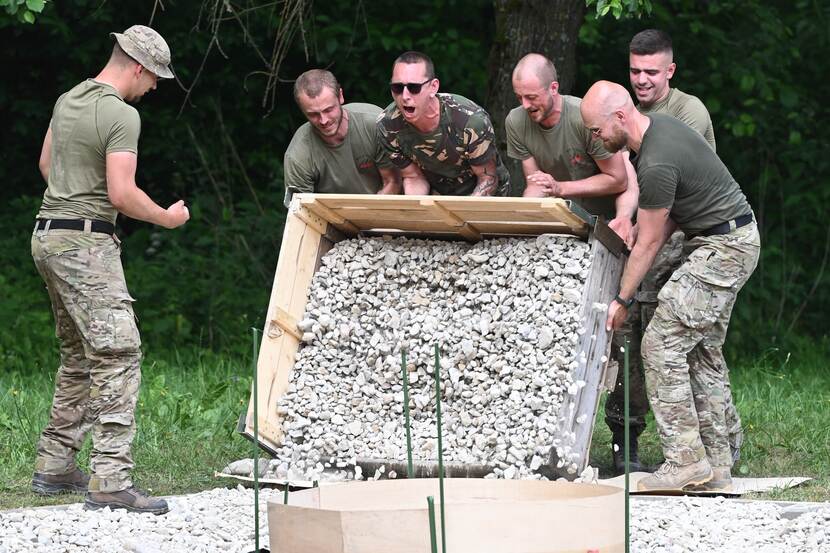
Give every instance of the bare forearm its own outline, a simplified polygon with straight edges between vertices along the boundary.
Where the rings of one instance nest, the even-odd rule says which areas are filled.
[[[584,179],[573,181],[559,181],[560,189],[560,196],[564,198],[572,198],[601,196],[605,196],[617,194],[625,190],[625,181],[621,185],[619,180],[612,176],[604,173],[600,173]]]
[[[168,227],[169,225],[167,210],[158,205],[142,190],[134,185],[124,187],[117,196],[110,198],[113,205],[121,213],[131,218],[147,222],[161,226]]]
[[[627,299],[633,298],[637,290],[645,275],[651,267],[658,252],[665,240],[658,240],[647,243],[639,240],[632,250],[624,271],[621,281],[619,294],[622,298]]]
[[[497,177],[494,175],[480,175],[476,186],[471,195],[474,196],[492,196],[495,192],[497,187],[498,181]]]
[[[381,169],[379,170],[382,180],[382,187],[378,190],[377,194],[401,194],[403,189],[403,183],[400,174],[397,170],[387,169]]]

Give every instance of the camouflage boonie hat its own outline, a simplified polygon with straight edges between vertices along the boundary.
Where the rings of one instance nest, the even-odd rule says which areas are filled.
[[[133,25],[122,33],[110,33],[117,41],[122,50],[140,64],[160,78],[174,78],[173,73],[169,66],[171,59],[170,49],[161,35],[149,27],[141,25]]]

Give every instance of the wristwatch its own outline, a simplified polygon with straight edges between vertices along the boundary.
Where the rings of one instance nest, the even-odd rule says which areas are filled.
[[[615,301],[627,309],[628,309],[634,304],[635,300],[634,296],[628,300],[624,300],[618,293],[614,298],[614,302]]]

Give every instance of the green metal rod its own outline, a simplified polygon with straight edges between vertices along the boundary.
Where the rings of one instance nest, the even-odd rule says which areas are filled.
[[[446,553],[445,520],[445,511],[444,506],[445,502],[444,491],[444,477],[443,456],[442,433],[441,394],[441,382],[440,371],[439,348],[437,342],[434,346],[435,366],[435,382],[436,404],[437,428],[438,457],[439,475],[440,516],[441,528],[442,553]]]
[[[407,478],[410,479],[414,478],[412,453],[411,434],[409,389],[406,350],[402,348],[401,353],[402,358],[401,365],[403,385],[405,425],[407,453]]]
[[[283,499],[283,503],[286,505],[288,504],[288,500],[290,483],[286,482],[284,489]]]
[[[438,553],[436,531],[435,517],[434,496],[428,496],[427,499],[428,505],[429,523],[430,533],[431,553]]]
[[[252,356],[253,378],[253,409],[254,449],[254,468],[253,472],[254,478],[254,502],[255,548],[256,552],[260,550],[259,539],[259,482],[258,477],[259,469],[258,418],[258,382],[257,374],[258,342],[257,337],[258,329],[252,327]]]
[[[625,470],[625,535],[626,553],[629,553],[630,532],[629,517],[629,474],[630,470],[629,461],[629,442],[630,438],[629,431],[629,417],[630,413],[629,400],[629,344],[627,336],[624,341],[624,372],[623,376],[624,392],[624,446],[625,450],[624,454]]]

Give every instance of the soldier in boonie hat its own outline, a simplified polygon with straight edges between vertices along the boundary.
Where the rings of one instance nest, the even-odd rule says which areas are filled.
[[[133,25],[121,33],[110,33],[117,41],[123,51],[158,77],[169,79],[175,77],[169,66],[171,59],[171,55],[169,47],[161,35],[150,27],[139,25]]]

